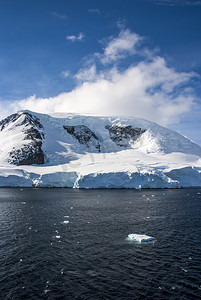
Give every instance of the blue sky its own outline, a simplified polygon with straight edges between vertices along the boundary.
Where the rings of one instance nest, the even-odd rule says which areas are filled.
[[[71,0],[0,0],[0,118],[19,109],[28,109],[46,113],[57,111],[99,114],[106,115],[117,114],[128,115],[145,118],[178,131],[201,144],[201,5],[201,1],[179,0]]]

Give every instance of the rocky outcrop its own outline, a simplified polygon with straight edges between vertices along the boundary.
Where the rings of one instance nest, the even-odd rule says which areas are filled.
[[[13,114],[9,116],[1,121],[0,122],[0,131],[1,131],[7,126],[11,123],[15,122],[19,117],[20,116],[17,112],[16,114]]]
[[[9,156],[6,162],[16,165],[25,165],[40,164],[44,164],[44,154],[42,150],[42,143],[44,138],[45,138],[42,125],[37,117],[27,112],[23,112],[21,113],[17,113],[10,116],[0,122],[0,130],[2,131],[8,126],[13,124],[17,127],[21,126],[24,134],[24,141],[27,141],[19,148],[13,147],[13,149],[9,152]],[[12,126],[10,130],[13,130]]]
[[[1,131],[6,127],[12,123],[13,123],[19,119],[20,117],[22,118],[21,122],[17,123],[16,126],[20,126],[23,125],[27,126],[31,125],[34,126],[39,129],[42,129],[43,127],[38,118],[35,116],[27,112],[23,112],[21,113],[16,113],[9,116],[1,121],[0,122],[0,131]]]
[[[126,126],[110,125],[112,126],[107,125],[105,128],[109,131],[110,137],[111,138],[113,142],[115,142],[117,146],[125,147],[129,146],[130,142],[133,142],[137,140],[146,130],[141,128],[134,128],[131,126]]]
[[[68,133],[76,138],[80,144],[86,145],[89,149],[92,145],[93,146],[98,150],[99,153],[101,151],[100,146],[100,142],[99,144],[98,138],[95,134],[95,133],[91,131],[88,127],[84,125],[70,126],[64,125],[63,127]]]
[[[34,140],[32,141],[38,140],[42,141],[43,138],[44,140],[44,134],[45,133],[41,132],[35,128],[33,127],[30,128],[26,130],[23,130],[23,131],[25,134],[24,140]]]
[[[10,163],[18,166],[23,165],[43,164],[44,164],[44,154],[41,147],[43,142],[35,141],[23,146],[19,149],[17,149],[13,147],[13,150],[9,153],[9,157],[7,161]]]

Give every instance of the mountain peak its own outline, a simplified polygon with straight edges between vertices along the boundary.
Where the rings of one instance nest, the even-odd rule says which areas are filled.
[[[178,180],[174,170],[183,170],[183,168],[191,168],[189,173],[196,172],[197,179],[201,165],[201,147],[178,133],[148,121],[136,118],[84,116],[76,114],[55,114],[51,115],[35,113],[30,111],[21,111],[6,118],[0,122],[0,164],[4,174],[15,174],[26,170],[26,176],[20,175],[25,180],[25,184],[42,186],[47,184],[42,177],[47,176],[53,186],[97,187],[177,187],[181,186],[182,179]],[[8,178],[6,183],[10,185]],[[125,183],[121,181],[124,177]]]

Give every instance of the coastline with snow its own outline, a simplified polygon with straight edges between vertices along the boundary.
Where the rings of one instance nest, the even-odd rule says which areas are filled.
[[[178,133],[148,121],[134,118],[106,117],[83,116],[72,114],[57,114],[51,115],[39,114],[27,111],[23,111],[9,117],[0,122],[0,187],[52,187],[89,188],[129,188],[133,189],[154,188],[168,188],[201,187],[201,147]]]

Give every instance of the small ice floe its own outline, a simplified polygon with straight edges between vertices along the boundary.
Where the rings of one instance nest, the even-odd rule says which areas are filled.
[[[55,238],[60,239],[62,237],[60,235],[56,235]]]
[[[49,285],[49,281],[47,281],[46,286],[44,292],[45,295],[49,293],[47,292],[51,291],[48,289]]]
[[[47,289],[45,289],[44,292],[45,295],[48,294],[49,290]]]
[[[147,235],[133,234],[129,234],[128,237],[129,240],[134,241],[139,243],[143,243],[154,242],[155,240],[155,238]]]
[[[70,221],[67,220],[63,221],[63,224],[68,224],[69,222]]]
[[[21,202],[21,204],[26,204],[26,202]]]
[[[69,218],[71,216],[64,216],[64,218]]]
[[[181,270],[186,273],[189,272],[187,270],[181,267]]]

